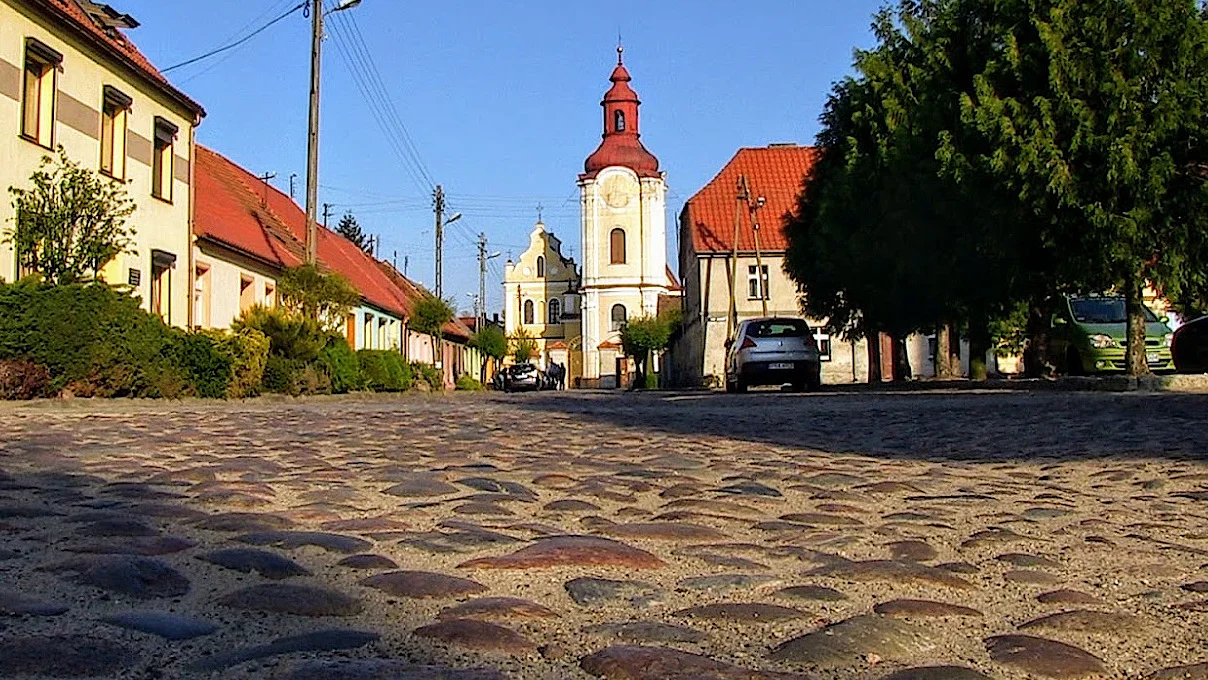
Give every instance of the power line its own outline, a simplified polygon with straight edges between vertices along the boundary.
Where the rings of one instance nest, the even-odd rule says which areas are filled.
[[[160,70],[161,73],[166,73],[175,69],[195,63],[235,48],[245,43],[304,7],[306,3],[301,3],[262,26],[240,40],[210,51],[197,57],[179,63]]]

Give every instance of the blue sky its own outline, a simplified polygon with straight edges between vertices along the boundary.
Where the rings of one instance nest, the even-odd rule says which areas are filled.
[[[618,30],[624,38],[626,62],[643,103],[641,123],[644,144],[660,158],[670,186],[669,233],[683,202],[710,180],[739,147],[781,142],[811,143],[831,83],[849,73],[853,48],[870,46],[869,19],[882,0],[616,0],[606,3],[559,0],[448,0],[444,2],[367,1],[337,17],[324,46],[320,202],[334,203],[333,213],[353,210],[366,230],[381,235],[381,257],[409,258],[408,275],[430,286],[433,279],[431,190],[424,173],[445,187],[451,207],[465,216],[449,228],[445,252],[445,289],[463,309],[471,306],[465,293],[477,291],[476,234],[486,232],[492,249],[504,252],[488,278],[489,310],[499,311],[501,260],[525,247],[540,202],[545,208],[545,223],[578,255],[577,173],[600,140],[602,116],[599,104],[615,59]],[[208,109],[197,138],[255,173],[276,172],[274,185],[286,191],[295,172],[297,200],[304,204],[310,23],[299,11],[230,53],[170,73],[171,80]],[[300,0],[209,0],[202,4],[173,0],[113,0],[143,24],[129,36],[162,69],[230,42],[293,7]],[[352,55],[358,32],[417,154],[400,153],[381,129],[342,54],[341,46]],[[414,171],[416,157],[426,172]]]

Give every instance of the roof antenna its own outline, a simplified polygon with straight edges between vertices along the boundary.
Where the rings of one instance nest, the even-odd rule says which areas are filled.
[[[264,185],[264,191],[262,199],[262,206],[267,208],[268,198],[269,180],[276,178],[276,173],[267,173],[257,178],[263,181]]]

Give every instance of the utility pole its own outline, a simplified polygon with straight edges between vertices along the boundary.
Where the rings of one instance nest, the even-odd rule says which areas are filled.
[[[404,255],[404,264],[403,271],[404,277],[408,277],[409,261],[409,255]]]
[[[442,269],[443,261],[443,238],[445,202],[443,189],[442,185],[437,185],[434,195],[435,229],[435,286],[436,296],[443,299],[443,273]]]
[[[757,288],[760,298],[762,310],[762,316],[768,316],[768,295],[767,282],[764,277],[761,253],[760,234],[760,227],[758,219],[758,212],[766,202],[765,197],[760,196],[752,203],[748,193],[748,202],[753,224],[753,232],[756,260],[756,272]]]
[[[737,324],[736,290],[737,280],[738,240],[740,228],[742,204],[748,199],[747,182],[744,174],[738,178],[733,228],[732,249],[729,271],[729,307],[727,315],[727,324],[726,339],[730,340]]]
[[[487,265],[487,238],[485,233],[480,233],[478,243],[479,279],[479,289],[478,294],[475,300],[475,319],[481,321],[484,314],[485,286]]]
[[[324,228],[328,228],[328,223],[330,212],[330,208],[334,205],[329,203],[323,203],[323,224]]]
[[[323,13],[324,9],[322,0],[310,0],[310,9],[312,22],[311,75],[309,109],[307,186],[306,211],[307,221],[306,244],[306,263],[314,265],[317,259],[317,226],[319,138],[321,48],[323,32]]]

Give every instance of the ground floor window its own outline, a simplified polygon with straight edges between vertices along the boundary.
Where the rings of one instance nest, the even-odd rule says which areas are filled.
[[[813,335],[819,351],[820,361],[831,361],[832,346],[832,342],[829,335],[820,333]]]

